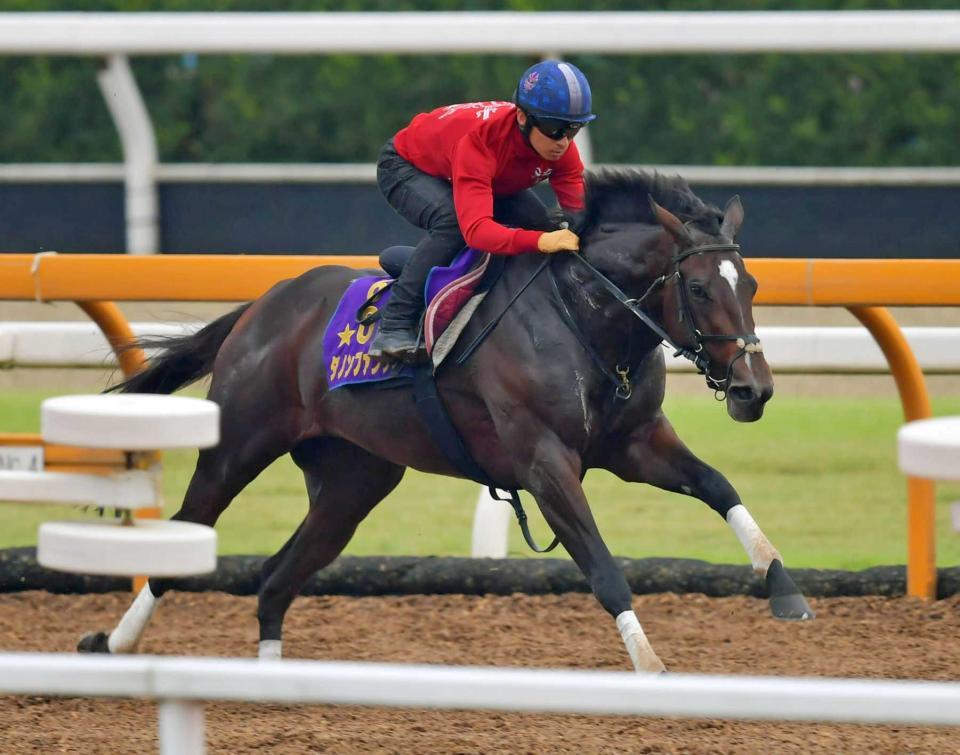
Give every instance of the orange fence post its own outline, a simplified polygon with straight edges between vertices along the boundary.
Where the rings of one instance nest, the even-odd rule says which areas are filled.
[[[117,305],[111,302],[93,301],[77,301],[77,305],[98,325],[106,337],[109,344],[116,354],[121,368],[125,376],[129,377],[137,373],[146,362],[146,356],[140,348],[124,348],[133,342],[134,335],[130,326],[122,312]]]
[[[931,405],[922,372],[909,345],[891,314],[884,307],[848,307],[850,311],[873,335],[888,361],[900,395],[905,420],[910,421],[932,417]],[[936,598],[936,558],[935,491],[933,481],[917,478],[908,478],[908,544],[907,591],[910,596],[928,599]]]

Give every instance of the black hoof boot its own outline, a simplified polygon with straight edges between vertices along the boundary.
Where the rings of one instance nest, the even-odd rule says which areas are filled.
[[[779,560],[774,560],[770,565],[766,577],[766,582],[771,612],[774,617],[783,620],[802,621],[815,619],[815,614]]]
[[[83,636],[78,643],[77,648],[78,653],[83,653],[87,654],[92,653],[107,654],[111,653],[108,646],[108,633],[102,632],[90,632]]]

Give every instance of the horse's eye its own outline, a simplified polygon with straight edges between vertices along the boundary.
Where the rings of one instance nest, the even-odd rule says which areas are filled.
[[[704,299],[707,298],[706,290],[704,288],[701,283],[695,282],[691,282],[688,286],[689,291],[696,297]]]

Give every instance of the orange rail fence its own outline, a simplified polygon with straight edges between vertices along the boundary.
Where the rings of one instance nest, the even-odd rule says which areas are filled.
[[[181,255],[139,256],[100,254],[0,254],[0,299],[50,301],[245,301],[261,295],[277,281],[297,275],[321,264],[337,264],[355,268],[378,268],[375,255],[336,256],[276,255]],[[784,259],[758,258],[747,260],[749,269],[762,283],[755,302],[768,305],[863,306],[960,306],[960,260],[904,260]]]
[[[0,300],[75,301],[97,323],[114,346],[131,338],[130,327],[114,301],[244,301],[256,298],[280,280],[293,277],[319,265],[336,264],[356,268],[377,268],[376,256],[226,255],[169,255],[145,257],[101,254],[89,255],[44,253],[0,255]],[[762,305],[847,307],[873,335],[890,364],[907,421],[931,417],[931,406],[923,374],[905,338],[886,306],[960,306],[960,260],[907,260],[781,259],[759,258],[747,260],[748,268],[761,284],[755,302]],[[908,484],[908,595],[931,598],[936,594],[934,482],[910,477]],[[136,350],[120,353],[121,368],[129,375],[142,365],[143,354]]]

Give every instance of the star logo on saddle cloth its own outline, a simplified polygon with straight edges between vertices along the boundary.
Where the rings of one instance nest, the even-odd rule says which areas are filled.
[[[343,330],[337,333],[340,340],[338,347],[349,346],[356,331],[350,327],[349,321],[345,326]]]

